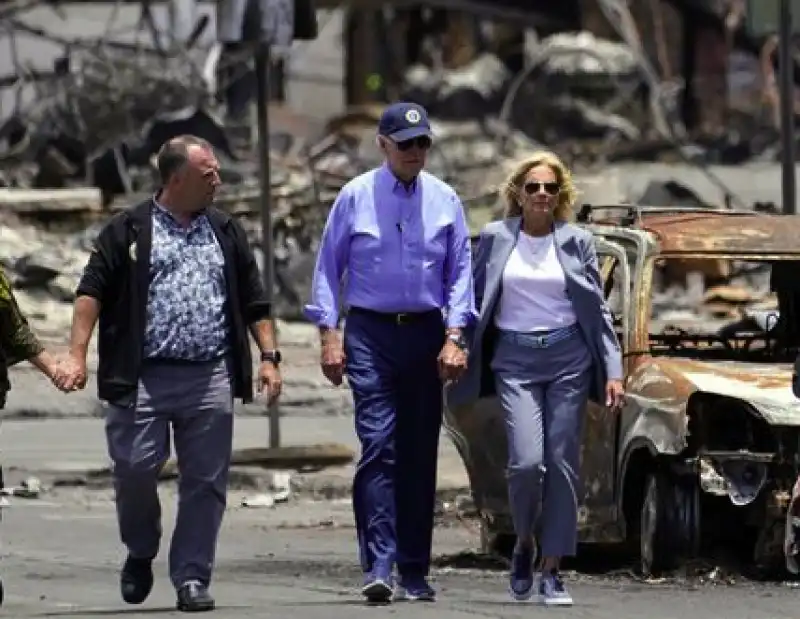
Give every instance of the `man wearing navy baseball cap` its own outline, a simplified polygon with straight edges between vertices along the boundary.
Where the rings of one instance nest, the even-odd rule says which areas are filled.
[[[431,554],[438,446],[442,417],[442,384],[459,379],[466,368],[466,344],[461,330],[475,319],[469,236],[463,207],[453,188],[422,169],[433,140],[426,109],[416,104],[403,102],[390,105],[381,116],[375,141],[385,157],[384,164],[353,179],[342,188],[332,208],[321,241],[306,316],[319,326],[321,337],[321,364],[324,375],[337,387],[346,375],[354,397],[356,431],[363,448],[354,479],[353,505],[364,580],[362,592],[369,602],[388,603],[394,595],[411,600],[433,600],[436,594],[427,581]],[[339,328],[340,301],[348,312],[343,337]],[[343,295],[339,293],[345,271],[348,279]],[[398,588],[394,591],[394,567],[399,574]]]
[[[411,103],[400,102],[386,108],[380,118],[378,133],[393,140],[397,143],[402,143],[420,137],[426,137],[430,138],[432,134],[426,110],[421,106]]]

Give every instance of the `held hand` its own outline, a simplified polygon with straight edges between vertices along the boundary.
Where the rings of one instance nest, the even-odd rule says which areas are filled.
[[[258,383],[260,392],[266,396],[270,405],[274,403],[280,395],[282,390],[282,379],[278,366],[268,361],[261,363],[259,368]]]
[[[30,360],[31,364],[46,376],[56,388],[60,388],[59,385],[66,381],[66,376],[58,359],[47,350],[43,350]]]
[[[622,408],[625,398],[625,394],[622,382],[619,380],[609,380],[606,385],[606,406],[616,412]]]
[[[68,355],[60,359],[57,365],[52,378],[53,383],[61,390],[65,392],[69,392],[79,390],[85,387],[87,380],[87,372],[86,361],[72,354]]]
[[[45,367],[44,373],[56,388],[60,389],[59,385],[63,383],[66,379],[65,373],[61,361],[54,358],[52,362]]]
[[[456,381],[463,375],[467,368],[467,353],[449,339],[445,344],[438,358],[439,371],[440,379],[446,384]]]
[[[29,361],[38,369],[57,387],[60,380],[62,380],[62,374],[60,365],[57,358],[52,355],[49,351],[44,350]]]
[[[321,347],[321,368],[324,375],[334,386],[340,386],[343,381],[346,360],[341,339],[337,333],[332,332],[324,336]]]

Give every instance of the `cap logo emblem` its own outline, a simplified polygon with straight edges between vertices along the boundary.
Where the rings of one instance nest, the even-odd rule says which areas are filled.
[[[412,124],[420,123],[421,117],[420,112],[414,109],[409,109],[405,114],[406,121]]]

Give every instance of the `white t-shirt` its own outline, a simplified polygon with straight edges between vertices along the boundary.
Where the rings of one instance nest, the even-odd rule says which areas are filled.
[[[566,281],[564,272],[557,255],[553,235],[534,237],[520,231],[518,240],[503,270],[501,296],[495,316],[495,325],[502,330],[522,332],[544,331],[563,328],[575,324],[576,318],[572,304],[566,293]]]

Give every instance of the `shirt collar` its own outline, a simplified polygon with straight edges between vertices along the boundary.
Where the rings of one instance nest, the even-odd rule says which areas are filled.
[[[415,177],[411,182],[407,184],[397,178],[391,170],[386,162],[382,166],[382,172],[389,183],[394,193],[399,193],[406,196],[412,195],[416,192],[419,182],[419,176]]]
[[[170,221],[176,225],[180,225],[169,210],[159,202],[158,198],[160,197],[160,191],[153,195],[152,200],[157,212],[162,214],[168,217]],[[192,227],[202,220],[202,218],[206,213],[206,208],[193,214],[190,223],[190,227]]]

